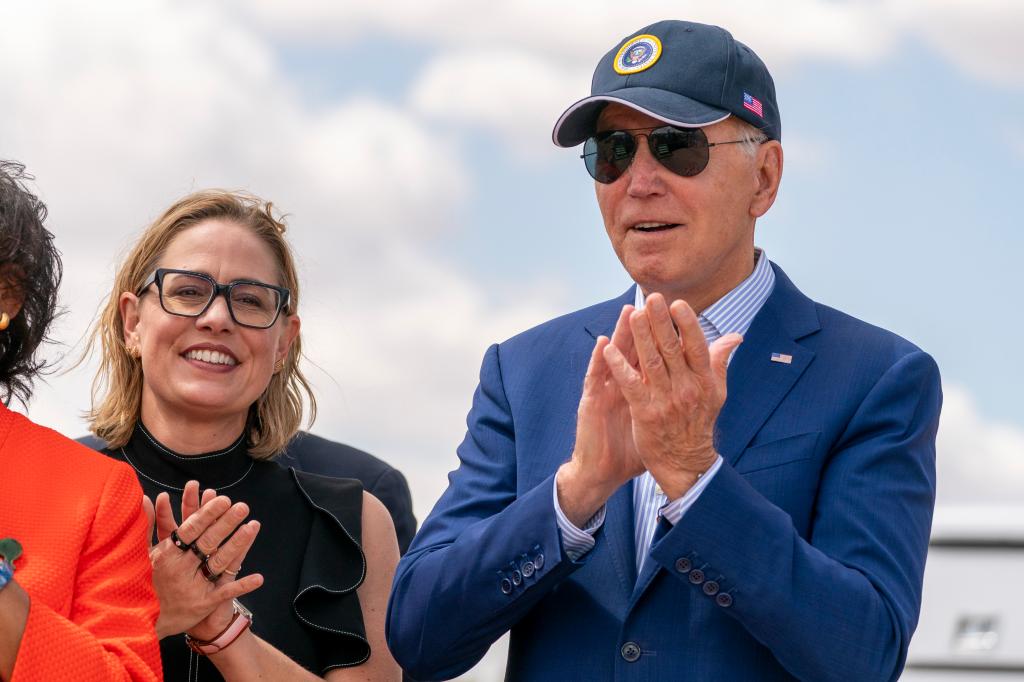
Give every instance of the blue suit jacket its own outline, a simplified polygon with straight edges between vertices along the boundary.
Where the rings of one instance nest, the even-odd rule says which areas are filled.
[[[552,501],[553,475],[573,450],[576,412],[586,368],[597,334],[610,334],[621,306],[633,302],[634,292],[546,323],[487,350],[460,454],[461,465],[397,569],[388,615],[388,641],[398,661],[418,679],[444,679],[468,670],[500,635],[511,628],[508,677],[517,680],[886,680],[898,678],[917,619],[935,489],[934,444],[941,401],[939,374],[932,358],[907,341],[805,298],[776,265],[776,288],[754,320],[728,371],[728,399],[717,421],[717,447],[726,462],[682,521],[654,543],[642,575],[636,577],[631,483],[613,494],[594,549],[576,563],[562,553]],[[772,353],[791,355],[791,363],[773,362]]]

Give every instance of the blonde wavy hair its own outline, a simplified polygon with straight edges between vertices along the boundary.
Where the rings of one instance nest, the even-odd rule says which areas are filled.
[[[138,239],[116,272],[112,291],[89,335],[86,355],[99,348],[101,361],[92,385],[92,407],[86,414],[92,431],[112,448],[124,447],[140,418],[143,373],[141,362],[130,355],[125,343],[119,302],[122,292],[137,292],[176,236],[203,221],[217,219],[236,223],[249,229],[269,246],[278,266],[281,285],[292,292],[284,314],[296,314],[299,298],[299,284],[291,250],[284,237],[286,227],[282,219],[274,217],[272,204],[248,193],[211,189],[196,192],[180,199],[163,213]],[[316,402],[310,385],[300,369],[301,339],[298,335],[291,346],[282,369],[274,373],[264,392],[250,408],[246,429],[251,455],[258,459],[270,459],[279,454],[301,426],[304,396],[309,404],[309,425],[316,417]]]

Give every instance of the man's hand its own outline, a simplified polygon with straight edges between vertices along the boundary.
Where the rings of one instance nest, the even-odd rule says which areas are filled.
[[[629,319],[632,340],[639,363],[637,368],[616,343],[603,347],[604,358],[629,407],[634,441],[644,468],[648,469],[670,500],[680,498],[718,458],[713,443],[715,422],[726,398],[726,370],[731,353],[743,340],[738,334],[726,334],[708,347],[695,314],[685,301],[675,301],[669,309],[662,294],[654,293],[647,298],[645,310],[631,312]]]
[[[620,349],[619,358],[634,357],[633,345],[629,322],[632,306],[624,306],[610,341],[604,335],[598,338],[589,363],[578,410],[576,440],[571,460],[562,466],[556,476],[559,504],[567,518],[578,527],[582,527],[621,485],[643,472],[644,468],[633,443],[633,433],[629,408],[618,385],[613,378],[605,358],[606,348],[613,344]]]

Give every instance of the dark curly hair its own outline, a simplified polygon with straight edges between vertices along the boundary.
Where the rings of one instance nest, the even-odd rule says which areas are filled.
[[[47,331],[57,312],[57,294],[62,275],[60,255],[53,243],[53,236],[43,225],[47,215],[46,205],[25,186],[32,178],[20,163],[0,160],[0,276],[7,278],[6,285],[15,289],[23,300],[20,312],[11,320],[7,329],[0,332],[0,397],[6,406],[14,398],[25,404],[31,395],[34,377],[46,367],[46,362],[34,356],[40,344],[47,339]]]

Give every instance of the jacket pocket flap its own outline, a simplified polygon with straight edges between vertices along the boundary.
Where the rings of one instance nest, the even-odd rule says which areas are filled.
[[[808,459],[814,455],[817,442],[822,432],[816,431],[787,436],[750,447],[742,452],[735,465],[736,472],[746,473],[779,466]]]

